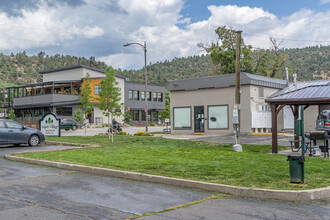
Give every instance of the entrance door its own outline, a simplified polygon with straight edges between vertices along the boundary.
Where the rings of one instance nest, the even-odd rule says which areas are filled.
[[[204,106],[195,106],[194,109],[194,121],[195,127],[194,131],[197,132],[204,132]]]

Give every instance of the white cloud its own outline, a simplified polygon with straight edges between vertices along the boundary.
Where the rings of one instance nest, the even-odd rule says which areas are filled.
[[[330,11],[319,12],[303,9],[287,17],[280,18],[275,15],[260,8],[240,7],[233,5],[207,6],[211,14],[208,19],[194,22],[188,17],[183,17],[180,12],[184,6],[184,0],[120,0],[116,1],[100,0],[85,0],[86,4],[81,4],[74,7],[60,3],[52,5],[46,4],[41,1],[34,10],[22,8],[19,16],[10,16],[0,11],[0,50],[23,50],[45,48],[58,45],[56,53],[75,54],[84,53],[83,56],[95,56],[116,68],[141,68],[144,64],[142,48],[136,45],[125,48],[121,45],[131,42],[147,42],[147,61],[153,63],[177,57],[196,55],[202,52],[197,46],[198,42],[209,43],[216,40],[215,29],[220,26],[225,26],[242,30],[245,41],[255,47],[269,48],[269,36],[288,39],[309,41],[284,41],[286,47],[301,47],[319,44],[329,44],[330,38],[330,30],[327,26],[330,22]],[[326,3],[330,0],[323,0],[322,3]],[[323,42],[308,42],[318,40]]]
[[[325,4],[330,3],[330,0],[320,0],[321,4]]]

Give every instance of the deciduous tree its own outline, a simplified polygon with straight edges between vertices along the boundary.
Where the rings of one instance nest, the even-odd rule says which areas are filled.
[[[112,143],[113,141],[113,132],[111,132],[113,130],[112,119],[113,121],[113,116],[117,116],[121,115],[120,108],[121,110],[122,103],[120,103],[121,99],[121,95],[120,90],[118,87],[118,82],[116,81],[115,74],[115,70],[111,67],[109,67],[105,72],[106,78],[103,79],[100,84],[100,90],[99,96],[100,104],[99,108],[104,111],[103,114],[108,117],[109,130],[109,140],[110,138],[110,133],[111,133],[112,139]],[[110,120],[111,118],[111,122],[110,124]]]
[[[86,122],[87,116],[93,112],[93,104],[91,103],[92,97],[93,99],[92,95],[91,82],[90,75],[87,73],[85,77],[83,79],[83,83],[80,89],[79,99],[78,99],[81,103],[82,104],[78,107],[82,110],[84,117],[85,137],[86,135],[86,131],[87,127]]]

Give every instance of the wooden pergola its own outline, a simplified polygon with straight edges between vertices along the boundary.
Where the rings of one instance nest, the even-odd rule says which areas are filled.
[[[310,105],[330,105],[330,80],[325,80],[320,83],[320,81],[305,83],[302,85],[291,85],[285,88],[279,92],[264,100],[271,105],[272,121],[272,153],[278,153],[277,116],[284,106],[289,105],[294,115],[294,120],[299,119],[299,106],[304,106],[306,110]],[[299,140],[299,136],[295,136],[294,139]],[[294,122],[294,131],[296,125]],[[296,146],[300,143],[296,142]]]

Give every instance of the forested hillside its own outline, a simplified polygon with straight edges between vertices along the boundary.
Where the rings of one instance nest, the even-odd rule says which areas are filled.
[[[330,79],[330,46],[321,46],[319,47],[315,46],[313,47],[309,47],[298,49],[287,49],[283,51],[288,54],[290,64],[290,68],[298,75],[298,79],[303,80]]]
[[[7,55],[0,53],[0,85],[10,86],[15,85],[33,84],[41,80],[42,76],[38,73],[40,71],[63,67],[72,65],[81,64],[91,66],[100,69],[105,70],[107,66],[105,63],[101,62],[95,60],[95,57],[91,57],[87,59],[83,57],[78,57],[66,55],[66,56],[57,54],[53,56],[46,55],[44,52],[37,53],[39,54],[35,56],[27,56],[25,52],[15,54]]]
[[[176,58],[171,61],[160,62],[148,66],[148,76],[150,82],[158,84],[166,85],[168,81],[172,80],[197,77],[211,75],[214,69],[209,55],[203,55],[201,56],[197,56],[182,58]],[[289,67],[291,73],[297,73],[298,79],[302,81],[322,79],[330,79],[330,46],[312,47],[308,47],[300,49],[287,49],[280,51],[287,54]],[[120,74],[131,79],[133,81],[144,81],[144,69],[139,70],[120,71]],[[268,55],[271,52],[266,50]],[[285,76],[284,72],[281,77]]]
[[[7,55],[0,53],[0,86],[10,86],[36,83],[41,80],[41,75],[37,72],[45,70],[79,64],[88,65],[103,70],[108,66],[102,62],[96,61],[94,57],[86,58],[67,55],[58,55],[50,56],[42,52],[34,56],[27,56],[25,52],[15,54]],[[212,74],[214,69],[210,58],[207,54],[200,56],[194,56],[183,58],[175,58],[171,61],[158,62],[148,66],[148,82],[156,84],[167,85],[168,81],[172,80],[205,76]],[[282,52],[287,54],[290,71],[298,74],[298,80],[310,80],[330,78],[330,46],[317,46],[298,49],[285,49]],[[132,81],[144,81],[144,69],[138,70],[117,70],[117,73],[128,78]]]

